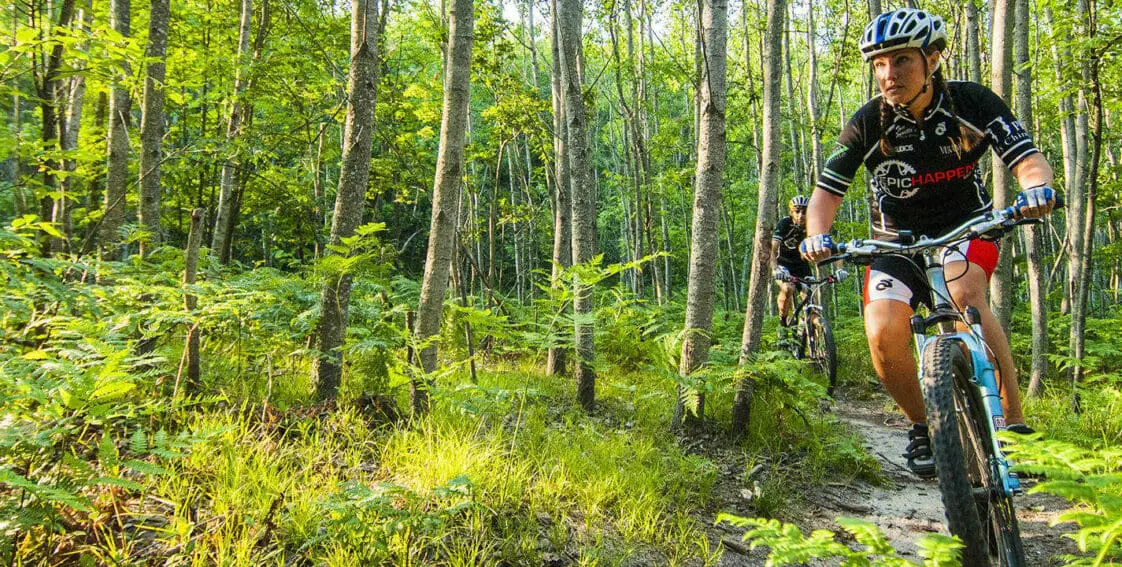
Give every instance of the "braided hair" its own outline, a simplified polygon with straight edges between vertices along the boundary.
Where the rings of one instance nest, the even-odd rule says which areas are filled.
[[[894,115],[894,111],[891,105],[882,95],[880,107],[880,130],[881,134],[880,141],[880,148],[882,153],[886,156],[892,155],[895,151],[894,146],[888,141],[887,132],[888,128],[892,123]]]
[[[957,156],[961,159],[962,155],[971,151],[981,140],[981,136],[975,131],[971,129],[962,121],[958,117],[958,113],[951,93],[943,76],[941,66],[933,75],[932,83],[934,89],[942,93],[949,106],[949,109],[954,119],[958,123],[959,135],[957,138],[951,136],[951,144]]]

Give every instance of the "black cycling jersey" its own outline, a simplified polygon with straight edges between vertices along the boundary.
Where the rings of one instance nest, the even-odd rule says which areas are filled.
[[[788,216],[780,220],[773,233],[773,241],[776,241],[779,250],[778,263],[789,266],[807,262],[800,256],[799,245],[806,237],[806,228],[798,225]]]
[[[959,121],[982,137],[969,151],[961,151],[957,143],[960,136],[958,124],[942,92],[937,92],[919,124],[906,109],[896,109],[886,137],[895,151],[885,156],[880,147],[880,96],[875,97],[855,113],[839,136],[837,150],[830,157],[817,182],[817,187],[835,195],[844,196],[859,166],[864,163],[871,175],[873,192],[871,204],[874,238],[892,238],[901,229],[911,230],[918,235],[937,236],[993,206],[977,162],[991,146],[999,158],[1010,169],[1037,151],[1028,133],[1016,119],[1004,101],[986,87],[973,82],[947,81]]]

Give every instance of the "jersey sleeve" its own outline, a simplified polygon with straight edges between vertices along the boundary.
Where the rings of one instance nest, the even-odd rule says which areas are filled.
[[[971,87],[968,92],[968,97],[975,100],[971,107],[980,111],[976,121],[984,126],[984,134],[997,156],[1007,167],[1012,168],[1031,155],[1039,152],[1028,132],[1016,118],[1004,100],[984,86],[971,83],[965,83]]]
[[[783,217],[777,224],[772,236],[773,241],[785,241],[786,235],[790,228],[791,221],[790,217]]]
[[[837,196],[843,196],[849,188],[858,169],[862,164],[868,151],[868,146],[863,117],[864,107],[850,119],[840,134],[833,153],[829,156],[817,180],[816,187]]]

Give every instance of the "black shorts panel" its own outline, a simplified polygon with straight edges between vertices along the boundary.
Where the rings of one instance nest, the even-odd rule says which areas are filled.
[[[812,275],[810,264],[805,261],[786,261],[781,256],[777,261],[777,265],[784,267],[795,277],[804,278]]]

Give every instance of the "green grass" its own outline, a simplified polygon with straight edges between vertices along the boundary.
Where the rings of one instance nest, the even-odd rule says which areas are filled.
[[[317,414],[314,408],[262,412],[259,405],[182,413],[180,426],[197,440],[182,457],[160,460],[169,473],[148,477],[144,492],[121,502],[139,527],[73,548],[74,555],[133,564],[154,558],[179,564],[282,565],[295,559],[316,564],[448,565],[537,564],[558,556],[582,565],[618,565],[638,558],[660,564],[713,564],[720,555],[705,530],[718,512],[712,500],[719,467],[712,457],[686,453],[669,428],[672,382],[646,374],[602,374],[599,410],[590,416],[575,405],[570,381],[531,373],[518,367],[480,373],[480,385],[454,383],[437,388],[433,412],[421,420],[372,429],[365,416],[351,406]],[[783,450],[766,459],[782,465],[765,474],[765,493],[757,504],[761,513],[783,513],[800,484],[823,478],[824,471],[849,468],[859,477],[867,464],[845,439],[829,435],[829,423],[814,417],[812,430],[789,429],[802,420],[789,418],[780,425],[760,411],[760,430],[778,434]],[[718,437],[708,443],[747,457],[775,450],[755,439],[737,448]],[[770,398],[761,396],[761,410],[766,410]]]

